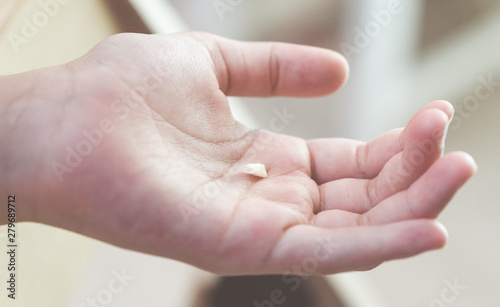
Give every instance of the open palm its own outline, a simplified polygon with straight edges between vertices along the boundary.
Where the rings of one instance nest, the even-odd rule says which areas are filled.
[[[451,105],[444,101],[433,102],[418,112],[404,129],[393,130],[367,144],[347,139],[306,140],[259,130],[250,130],[233,119],[225,96],[290,96],[309,97],[329,94],[341,86],[347,76],[347,67],[341,56],[330,51],[315,48],[274,43],[242,43],[200,33],[167,36],[154,36],[127,34],[112,37],[103,42],[82,58],[57,69],[66,77],[72,102],[51,102],[55,108],[65,106],[60,121],[65,129],[57,130],[57,142],[39,164],[35,178],[44,178],[45,191],[55,191],[45,198],[44,203],[51,203],[51,213],[37,213],[37,221],[65,228],[126,248],[180,260],[217,273],[230,274],[284,273],[319,274],[372,268],[387,260],[406,257],[444,246],[446,239],[446,232],[433,221],[458,189],[474,172],[474,161],[465,153],[452,153],[442,157],[443,138],[453,112]],[[260,178],[242,172],[242,165],[259,162],[266,166],[268,177]],[[82,157],[70,167],[65,164],[72,149]]]

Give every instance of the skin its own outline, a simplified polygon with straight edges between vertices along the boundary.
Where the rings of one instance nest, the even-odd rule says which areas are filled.
[[[445,133],[454,111],[447,101],[433,101],[415,114],[404,129],[391,130],[369,143],[343,139],[306,140],[259,130],[250,130],[233,119],[225,96],[281,96],[312,97],[330,94],[344,83],[348,73],[347,63],[339,54],[328,50],[280,43],[254,43],[238,42],[203,33],[186,33],[164,36],[121,34],[104,40],[83,57],[67,64],[0,78],[0,91],[4,93],[0,106],[1,139],[4,145],[0,150],[0,194],[17,194],[17,221],[32,221],[66,229],[125,248],[179,260],[216,273],[233,275],[278,273],[321,274],[370,269],[388,260],[407,257],[445,246],[447,235],[443,227],[434,221],[456,192],[474,173],[477,166],[469,155],[458,151],[442,156]],[[242,173],[239,168],[248,163],[263,163],[269,176],[261,178]],[[67,160],[69,151],[83,152],[80,159]],[[92,144],[84,132],[94,136]]]

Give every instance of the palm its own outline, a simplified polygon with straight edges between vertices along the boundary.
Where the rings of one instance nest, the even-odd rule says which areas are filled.
[[[345,69],[340,59],[328,52],[281,45],[248,45],[240,50],[239,44],[194,33],[195,39],[135,36],[115,39],[73,65],[87,63],[115,81],[109,86],[104,85],[107,99],[120,99],[146,80],[154,83],[128,112],[115,112],[91,90],[87,96],[94,107],[86,115],[94,125],[103,117],[115,118],[116,130],[79,169],[67,176],[65,188],[83,191],[74,198],[81,208],[73,215],[79,226],[66,227],[120,246],[181,260],[209,270],[228,274],[285,272],[306,261],[313,261],[316,267],[311,271],[304,270],[295,273],[326,273],[369,268],[389,259],[405,257],[443,246],[445,236],[432,221],[473,172],[473,165],[464,154],[456,153],[441,158],[441,136],[453,112],[449,104],[438,101],[421,110],[410,122],[406,129],[389,132],[367,145],[348,140],[304,140],[263,131],[252,131],[234,121],[224,95],[279,95],[314,96],[329,93],[341,85],[345,77]],[[261,163],[267,166],[268,178],[258,178],[241,172],[241,166],[248,163]],[[424,142],[431,147],[407,173],[408,161],[412,161]],[[306,64],[294,66],[300,54]]]

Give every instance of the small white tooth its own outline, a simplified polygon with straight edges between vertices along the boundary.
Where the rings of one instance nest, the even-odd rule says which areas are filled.
[[[261,178],[267,177],[267,173],[266,169],[264,165],[259,163],[249,163],[251,164],[247,164],[242,167],[242,172],[253,175],[259,177],[263,177]]]

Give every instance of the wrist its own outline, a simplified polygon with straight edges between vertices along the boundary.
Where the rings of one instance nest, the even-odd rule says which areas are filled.
[[[52,200],[47,196],[49,191],[57,193],[50,184],[46,177],[47,166],[46,159],[48,150],[53,143],[51,128],[57,120],[57,115],[54,111],[61,99],[58,95],[67,91],[56,89],[53,78],[54,72],[61,69],[60,67],[53,67],[10,76],[0,77],[0,90],[2,94],[0,100],[0,138],[2,145],[0,149],[0,166],[2,173],[0,180],[0,188],[1,202],[7,202],[8,195],[16,195],[16,221],[39,221],[40,210],[50,211]],[[0,223],[6,223],[8,219],[4,219]]]

